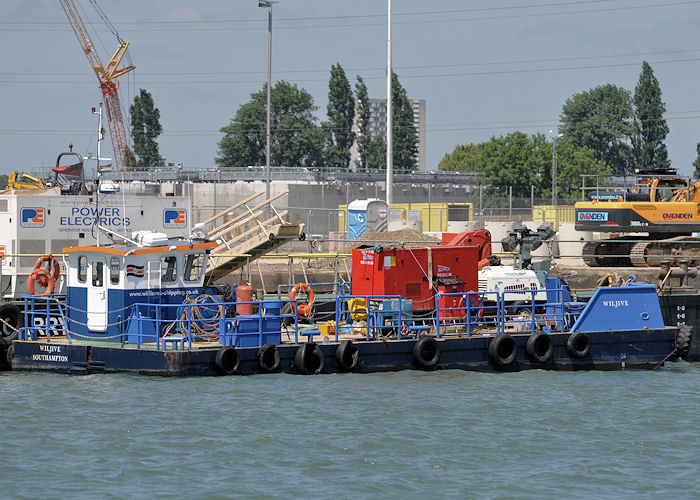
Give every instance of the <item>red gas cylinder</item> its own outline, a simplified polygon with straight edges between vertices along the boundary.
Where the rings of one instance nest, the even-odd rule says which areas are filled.
[[[248,302],[253,300],[253,289],[251,285],[246,282],[242,282],[236,289],[236,313],[239,315],[252,315],[254,311],[253,303],[239,303],[242,302]]]

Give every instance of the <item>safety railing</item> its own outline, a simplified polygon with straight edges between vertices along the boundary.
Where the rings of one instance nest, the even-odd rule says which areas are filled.
[[[335,337],[337,341],[343,324],[348,329],[359,329],[360,333],[364,332],[366,340],[374,340],[395,335],[397,339],[401,339],[405,336],[410,335],[417,330],[426,330],[430,327],[421,324],[413,318],[413,302],[398,295],[337,295],[336,301]]]
[[[280,344],[283,332],[290,336],[289,326],[293,325],[295,341],[298,344],[299,326],[296,300],[282,300],[222,302],[217,301],[195,304],[152,304],[142,303],[134,304],[128,327],[123,336],[123,342],[136,343],[137,348],[146,343],[156,343],[157,348],[165,350],[168,343],[191,350],[194,342],[215,342],[224,346],[245,347],[260,347],[265,344]],[[284,303],[293,304],[292,313],[282,313]],[[242,308],[250,308],[244,313],[240,312]]]
[[[65,294],[60,294],[33,295],[24,296],[24,327],[20,328],[18,335],[19,340],[26,340],[30,339],[35,340],[40,336],[45,337],[49,341],[52,336],[64,336],[70,338],[65,322],[66,317],[64,304],[65,300]]]
[[[468,337],[476,331],[480,333],[503,333],[503,302],[498,292],[452,292],[450,293],[439,293],[435,295],[435,315],[436,337],[440,338],[443,333],[451,329],[464,330]]]
[[[566,331],[573,325],[586,304],[570,301],[564,287],[529,290],[512,290],[497,292],[438,293],[435,298],[436,336],[439,337],[451,328],[458,327],[469,336],[476,332],[501,334],[506,332],[523,333],[533,333],[540,330],[550,333],[557,331]]]

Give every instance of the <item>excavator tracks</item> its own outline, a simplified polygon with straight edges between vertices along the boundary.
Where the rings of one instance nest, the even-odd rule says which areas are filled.
[[[633,243],[617,241],[613,238],[605,241],[596,241],[586,242],[582,250],[582,257],[585,263],[590,267],[627,267],[631,266],[629,255]]]
[[[676,266],[682,263],[689,265],[698,265],[700,262],[700,244],[690,242],[700,242],[700,238],[688,236],[679,236],[667,239],[641,242],[634,244],[630,251],[630,259],[632,264],[636,267],[656,267],[663,263],[667,263],[672,266]]]

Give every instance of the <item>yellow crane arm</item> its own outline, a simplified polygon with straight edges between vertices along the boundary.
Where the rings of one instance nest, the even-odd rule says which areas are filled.
[[[99,80],[102,81],[109,81],[122,75],[134,69],[134,66],[129,66],[118,70],[117,68],[129,44],[127,41],[122,41],[105,68],[102,64],[100,58],[85,26],[80,16],[78,9],[73,0],[59,0],[64,10],[80,44]]]

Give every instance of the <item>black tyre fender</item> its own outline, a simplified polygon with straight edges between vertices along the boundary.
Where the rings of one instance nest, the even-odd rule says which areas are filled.
[[[358,349],[351,340],[345,340],[339,344],[335,352],[335,356],[338,367],[341,371],[351,371],[357,367],[359,363],[359,353]]]
[[[567,350],[571,358],[576,359],[580,359],[589,355],[591,348],[591,341],[589,336],[583,332],[574,332],[567,338]]]
[[[540,331],[530,335],[528,338],[526,346],[526,351],[529,359],[535,363],[546,363],[553,356],[554,346],[551,336],[544,332]]]
[[[441,353],[441,347],[438,341],[433,337],[423,337],[414,344],[413,351],[413,358],[417,367],[423,370],[430,370],[435,368],[439,364]]]
[[[315,343],[311,342],[300,345],[295,354],[295,364],[297,372],[306,375],[311,375],[320,374],[323,370],[325,363],[324,355],[319,346]]]
[[[238,353],[234,347],[230,346],[225,346],[218,350],[215,359],[216,366],[220,373],[226,375],[232,375],[238,372],[240,365],[240,358]]]
[[[508,334],[497,334],[491,341],[488,348],[489,358],[492,363],[498,366],[504,367],[512,364],[516,360],[518,351],[517,343],[514,337]]]
[[[275,241],[276,237],[273,233],[269,234],[268,238],[270,242],[271,242]]]
[[[6,323],[0,323],[0,344],[8,345],[18,338],[18,330],[24,326],[24,316],[18,306],[10,303],[7,303],[0,305],[0,319]]]
[[[258,351],[258,365],[261,371],[265,373],[272,373],[278,371],[280,364],[280,356],[276,345],[272,344],[264,344]]]
[[[14,357],[15,347],[14,343],[7,348],[6,356],[7,363],[12,369],[12,361]]]
[[[306,239],[306,234],[307,233],[303,232],[298,236],[299,241],[305,241]]]
[[[680,325],[676,334],[674,355],[681,359],[687,360],[691,345],[694,331],[694,328],[690,325]]]

